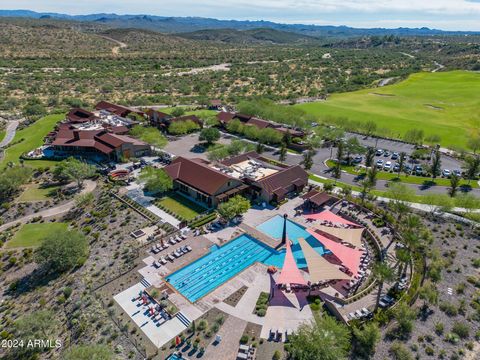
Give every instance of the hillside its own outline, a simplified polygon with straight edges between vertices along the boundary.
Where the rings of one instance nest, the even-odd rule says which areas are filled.
[[[422,73],[413,74],[406,80],[397,84],[380,88],[373,88],[352,92],[331,95],[327,101],[298,105],[299,108],[328,122],[340,122],[344,125],[358,128],[357,124],[361,124],[372,120],[377,124],[379,132],[383,135],[402,138],[409,129],[423,129],[426,137],[437,135],[441,138],[440,142],[444,147],[459,148],[465,148],[469,134],[477,133],[480,128],[480,117],[478,110],[480,103],[480,73],[462,71]]]
[[[211,29],[203,30],[187,33],[180,33],[178,36],[189,39],[196,40],[203,40],[236,44],[286,44],[291,43],[302,44],[312,44],[319,43],[319,40],[315,38],[290,32],[282,31],[266,28],[261,28],[257,29],[248,30],[222,29]]]
[[[115,28],[137,28],[169,33],[191,32],[208,29],[229,29],[244,30],[262,28],[267,28],[318,37],[343,38],[374,35],[379,36],[387,35],[408,36],[460,35],[473,34],[473,32],[451,32],[425,28],[404,28],[390,29],[380,28],[362,29],[345,26],[329,26],[294,24],[283,24],[267,21],[250,21],[222,20],[210,18],[192,17],[174,17],[147,15],[128,15],[106,14],[71,15],[55,13],[41,13],[25,10],[0,10],[0,17],[56,18],[66,20],[73,20],[85,22],[94,22]]]

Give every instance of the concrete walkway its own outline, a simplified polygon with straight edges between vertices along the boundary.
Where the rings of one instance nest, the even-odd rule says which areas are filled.
[[[213,343],[209,344],[206,350],[206,359],[236,360],[239,347],[239,341],[246,327],[247,323],[245,320],[230,315],[220,329],[217,335],[221,336],[222,340],[219,344]]]
[[[33,218],[41,216],[44,219],[61,215],[66,213],[72,209],[75,205],[75,200],[72,200],[64,204],[41,211],[19,218],[14,221],[4,224],[0,226],[0,232],[19,223],[23,224],[28,222],[32,220]],[[92,192],[96,188],[97,184],[96,182],[91,180],[87,180],[84,187],[80,193],[80,194],[84,194]]]
[[[19,124],[19,121],[15,120],[16,121],[9,121],[6,128],[6,134],[4,138],[0,141],[0,148],[2,148],[9,144],[13,139],[16,133],[16,130]]]

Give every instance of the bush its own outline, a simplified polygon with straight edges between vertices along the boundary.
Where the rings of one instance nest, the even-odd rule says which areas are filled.
[[[200,319],[199,325],[198,323],[197,329],[201,331],[205,330],[208,326],[208,324],[207,320],[202,319],[201,321]]]
[[[392,356],[392,360],[413,360],[413,357],[411,353],[404,345],[397,341],[392,344],[392,345],[389,350],[389,352]]]
[[[248,335],[242,335],[242,337],[240,339],[240,343],[243,344],[247,344],[249,339]]]
[[[458,322],[455,322],[452,328],[452,333],[456,334],[457,335],[462,339],[468,338],[469,334],[469,327],[467,324]]]
[[[273,360],[280,360],[282,356],[281,352],[279,350],[275,350],[273,357]]]
[[[66,299],[68,299],[72,293],[73,289],[69,287],[65,287],[63,290],[63,294]]]
[[[449,316],[455,316],[458,314],[458,310],[456,306],[450,303],[446,302],[442,302],[439,307],[441,311],[442,311]]]

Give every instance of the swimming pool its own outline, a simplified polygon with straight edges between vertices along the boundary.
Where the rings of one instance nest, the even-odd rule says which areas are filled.
[[[243,234],[224,245],[216,249],[210,249],[210,253],[200,258],[194,262],[175,272],[167,276],[166,280],[191,302],[194,302],[230,279],[248,267],[256,262],[261,262],[267,265],[282,266],[284,257],[284,251],[279,252],[271,248],[254,238],[246,234]]]
[[[323,246],[316,238],[306,231],[304,227],[288,219],[287,220],[287,225],[286,229],[288,238],[292,243],[292,251],[298,267],[303,268],[307,267],[306,261],[300,246],[298,242],[298,238],[304,238],[307,242],[311,246],[321,255],[330,253],[330,251]],[[282,215],[276,215],[275,216],[266,221],[258,226],[257,229],[262,232],[275,239],[281,239],[283,232],[283,226],[284,220]]]

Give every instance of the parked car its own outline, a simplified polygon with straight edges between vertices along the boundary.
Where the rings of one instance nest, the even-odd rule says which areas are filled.
[[[421,165],[417,165],[414,167],[414,171],[416,175],[422,175],[423,173],[423,169]]]
[[[397,152],[393,152],[392,156],[391,157],[392,160],[397,160],[399,158],[399,154]]]
[[[391,161],[387,161],[384,166],[384,168],[383,166],[384,171],[390,171],[392,167],[392,165]]]
[[[396,163],[395,164],[393,168],[393,172],[398,172],[400,169],[400,164]]]
[[[353,160],[353,162],[354,164],[358,164],[362,162],[363,161],[363,157],[361,156],[356,156]]]
[[[461,177],[462,173],[461,170],[453,170],[453,174],[454,174],[459,177]]]
[[[382,168],[384,163],[385,162],[381,159],[379,159],[376,163],[377,168]]]
[[[445,169],[442,171],[442,175],[445,177],[449,177],[451,175],[451,171],[449,169]]]
[[[390,156],[390,152],[387,150],[385,150],[384,155],[384,157],[389,157]]]
[[[377,149],[376,152],[376,156],[379,156],[383,154],[383,150],[381,149]]]

